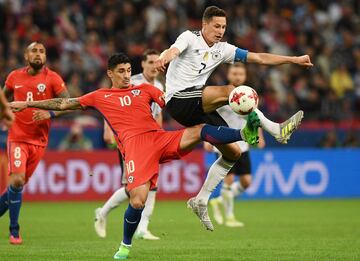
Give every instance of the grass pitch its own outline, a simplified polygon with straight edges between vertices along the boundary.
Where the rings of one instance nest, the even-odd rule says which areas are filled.
[[[195,216],[191,211],[186,209],[186,202],[158,202],[150,226],[152,232],[161,237],[161,241],[154,241],[134,240],[129,260],[360,260],[360,200],[309,200],[303,201],[241,201],[235,205],[237,217],[245,223],[245,227],[237,229],[217,225],[214,232],[205,231]],[[122,220],[125,204],[111,212],[109,216],[107,230],[108,234],[106,239],[99,239],[93,230],[94,209],[102,203],[32,203],[24,202],[20,220],[22,234],[24,241],[23,245],[13,246],[8,243],[8,218],[7,214],[0,219],[0,260],[111,260],[118,247],[122,237]]]

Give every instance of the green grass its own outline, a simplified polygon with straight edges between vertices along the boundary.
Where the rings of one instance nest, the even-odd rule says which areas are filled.
[[[325,200],[321,201],[308,200],[304,201],[254,201],[240,202],[236,204],[236,214],[246,224],[245,228],[233,229],[217,225],[214,232],[204,231],[195,215],[185,208],[185,202],[158,202],[155,211],[150,227],[153,233],[161,237],[161,241],[134,240],[130,260],[360,260],[360,200]],[[111,260],[118,247],[122,237],[122,218],[125,205],[113,211],[110,215],[108,221],[108,236],[105,240],[98,238],[93,229],[93,211],[100,203],[24,203],[20,219],[24,244],[20,246],[13,246],[8,243],[8,219],[6,215],[0,219],[0,260]]]

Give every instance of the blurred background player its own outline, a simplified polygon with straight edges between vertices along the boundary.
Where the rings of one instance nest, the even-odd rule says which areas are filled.
[[[75,121],[72,126],[68,135],[63,139],[58,147],[59,151],[89,151],[93,150],[93,144],[91,139],[87,138],[84,134],[83,127],[81,123]]]
[[[2,90],[0,88],[0,125],[3,124],[6,128],[10,128],[14,120],[14,115],[9,106],[5,96]]]
[[[130,59],[123,53],[113,54],[109,59],[107,74],[111,80],[112,88],[102,88],[77,98],[59,98],[42,101],[17,101],[10,104],[13,110],[19,112],[30,107],[57,111],[93,108],[99,111],[107,121],[116,134],[118,147],[124,156],[128,183],[126,189],[130,196],[129,204],[124,216],[123,238],[118,251],[114,254],[114,259],[128,259],[133,236],[140,221],[142,212],[150,189],[156,187],[159,173],[159,164],[183,157],[192,151],[202,141],[210,141],[215,144],[232,143],[243,139],[245,131],[256,132],[259,127],[259,122],[247,121],[245,128],[241,130],[204,124],[175,131],[164,131],[157,123],[150,113],[152,102],[156,102],[160,107],[165,107],[164,93],[157,88],[147,83],[136,86],[130,84],[131,70]]]
[[[251,162],[249,152],[249,144],[243,141],[239,141],[238,144],[242,152],[240,158],[231,169],[224,179],[222,185],[220,196],[212,199],[209,202],[212,207],[215,220],[218,224],[224,224],[229,227],[241,227],[245,225],[236,219],[234,213],[234,198],[240,195],[250,186],[252,181],[251,172]],[[243,117],[234,113],[228,104],[216,110],[231,128],[243,128],[246,123],[246,119]],[[229,67],[227,78],[230,84],[236,86],[243,85],[246,81],[246,67],[241,63],[235,63]],[[261,129],[259,129],[259,142],[257,147],[262,149],[265,145],[264,137]],[[213,146],[209,143],[204,143],[205,149],[208,151],[213,151]],[[224,209],[225,219],[225,223],[221,211],[220,206]],[[239,176],[239,181],[234,181],[234,176]]]
[[[28,182],[45,151],[48,141],[48,136],[50,124],[50,120],[40,121],[33,120],[35,109],[27,109],[17,114],[13,125],[9,130],[8,134],[7,147],[9,167],[8,171],[10,176],[8,188],[2,194],[0,198],[0,217],[9,209],[10,225],[10,244],[22,244],[22,239],[19,232],[20,227],[18,222],[20,210],[22,202],[22,192],[24,185]],[[43,44],[38,42],[32,42],[26,49],[24,55],[27,65],[28,66],[12,71],[8,76],[5,83],[4,92],[7,97],[13,96],[13,101],[31,101],[42,100],[57,97],[69,97],[64,81],[58,74],[45,66],[46,58],[46,50]],[[51,112],[45,112],[53,117],[62,113],[49,111]]]
[[[192,126],[202,123],[227,126],[224,120],[215,110],[228,103],[229,94],[233,89],[234,85],[220,86],[206,86],[206,81],[219,64],[236,62],[249,63],[255,63],[265,65],[277,65],[291,63],[306,67],[313,66],[308,55],[298,56],[285,56],[266,53],[255,53],[237,47],[226,42],[221,42],[225,32],[227,24],[225,11],[215,6],[208,6],[203,13],[201,30],[192,32],[188,30],[179,35],[175,43],[162,53],[156,63],[158,70],[165,70],[166,64],[170,63],[166,75],[166,109],[175,120],[185,126]],[[207,212],[207,204],[211,193],[226,175],[240,156],[241,152],[237,144],[228,144],[224,145],[217,145],[217,149],[223,154],[209,169],[209,173],[197,196],[188,200],[188,205],[199,218],[207,229],[212,230],[213,226]],[[266,118],[260,110],[256,110],[248,115],[248,120],[260,120],[262,128],[271,134],[279,143],[286,143],[292,133],[299,125],[303,116],[303,112],[299,111],[288,120],[280,124],[273,122]],[[258,139],[257,133],[250,134],[253,139]]]
[[[106,237],[106,219],[111,210],[115,208],[124,201],[128,200],[129,196],[126,192],[125,187],[127,183],[126,178],[125,170],[121,154],[119,151],[119,157],[123,172],[122,177],[122,184],[125,185],[113,193],[113,194],[103,206],[95,210],[95,225],[94,223],[95,230],[99,237]],[[152,49],[148,49],[143,53],[141,65],[144,72],[131,76],[131,83],[134,85],[139,85],[143,83],[148,83],[156,87],[162,91],[164,91],[164,85],[157,79],[159,72],[155,68],[155,62],[159,56],[159,52]],[[154,210],[157,187],[150,190],[148,196],[142,216],[135,235],[135,238],[152,240],[157,240],[161,238],[154,235],[149,231],[148,227],[150,219]],[[113,131],[104,120],[104,139],[107,144],[112,144],[116,143]],[[162,115],[160,106],[153,102],[151,107],[152,111],[152,115],[161,128],[162,126]]]

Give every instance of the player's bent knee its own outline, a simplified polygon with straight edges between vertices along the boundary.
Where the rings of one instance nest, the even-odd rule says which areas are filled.
[[[245,175],[243,178],[242,177],[240,181],[243,188],[246,189],[251,185],[252,181],[251,175],[249,174]]]
[[[10,185],[16,188],[22,188],[25,184],[25,174],[11,174],[10,177]]]
[[[136,198],[131,198],[130,201],[131,206],[136,209],[139,209],[144,208],[145,204],[145,200],[143,200],[139,197],[134,197]]]

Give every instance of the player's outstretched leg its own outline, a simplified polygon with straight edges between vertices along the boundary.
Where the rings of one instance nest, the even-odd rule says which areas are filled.
[[[252,113],[249,117],[245,131],[242,131],[221,126],[213,126],[206,124],[200,127],[196,126],[185,130],[180,144],[180,148],[185,151],[193,148],[201,141],[207,141],[213,144],[223,144],[232,143],[243,139],[255,145],[258,141],[258,134],[259,120],[256,114]],[[207,204],[211,193],[220,182],[221,182],[240,156],[240,152],[237,152],[230,144],[220,150],[228,151],[227,160],[222,156],[217,159],[210,168],[206,179],[201,189],[196,197],[190,199],[187,203],[188,207],[199,217],[206,229],[212,231],[214,228],[208,215]]]
[[[214,229],[213,225],[209,217],[208,213],[207,204],[205,204],[198,200],[196,200],[196,197],[195,197],[188,199],[187,204],[188,208],[191,208],[194,213],[198,216],[200,220],[207,230],[213,231]]]
[[[277,141],[283,144],[286,144],[290,138],[292,134],[298,127],[301,123],[302,118],[303,120],[304,113],[301,109],[287,120],[280,124],[280,135],[279,135],[275,137]]]
[[[261,127],[273,136],[279,143],[286,144],[290,138],[292,134],[298,127],[301,123],[301,121],[305,113],[301,110],[282,123],[276,123],[267,119],[264,115],[260,110],[256,109],[255,111],[259,118],[260,119]]]
[[[106,237],[106,224],[107,216],[110,212],[110,211],[118,206],[123,202],[128,199],[128,196],[125,190],[125,187],[122,187],[113,193],[113,194],[108,200],[101,208],[97,208],[95,211],[95,218],[94,227],[96,232],[99,237],[104,238]]]

